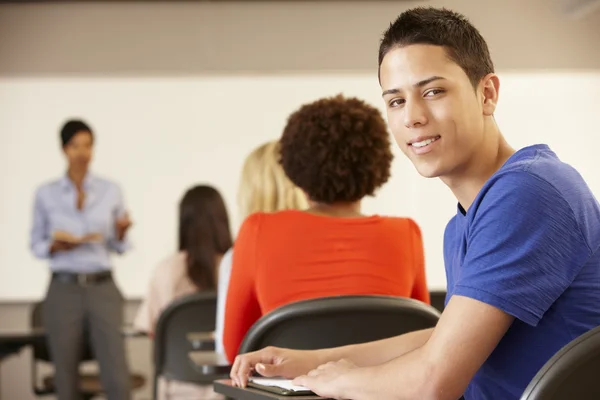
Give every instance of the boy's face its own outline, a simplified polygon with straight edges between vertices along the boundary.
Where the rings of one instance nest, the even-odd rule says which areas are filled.
[[[466,74],[461,67],[449,59],[445,50],[439,46],[419,44],[396,48],[387,53],[380,66],[380,82],[387,111],[388,123],[395,140],[400,148],[409,158],[419,173],[426,177],[437,177],[452,176],[458,174],[469,165],[469,161],[475,157],[484,140],[484,116],[490,111],[485,107],[483,83],[475,90]]]

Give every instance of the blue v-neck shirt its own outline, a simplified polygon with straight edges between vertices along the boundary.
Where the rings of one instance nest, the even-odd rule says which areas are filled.
[[[89,173],[84,180],[83,185],[86,195],[82,211],[77,208],[77,191],[71,180],[66,176],[54,181],[42,185],[36,192],[33,215],[33,224],[31,232],[31,248],[34,255],[40,258],[50,258],[50,267],[52,271],[60,271],[80,273],[86,273],[97,272],[109,269],[111,265],[109,255],[110,251],[122,253],[128,248],[128,243],[124,241],[117,241],[115,227],[115,221],[125,213],[124,200],[120,189],[117,184]],[[102,241],[83,244],[69,251],[59,251],[50,256],[49,251],[52,240],[52,234],[56,231],[65,231],[76,236],[81,236],[93,233],[100,233],[103,237]]]
[[[461,295],[487,303],[515,317],[514,322],[491,355],[474,377],[465,394],[466,400],[496,399],[518,399],[536,373],[559,349],[578,336],[600,324],[600,206],[583,179],[576,170],[564,163],[545,145],[535,145],[516,152],[486,183],[466,213],[461,207],[447,226],[444,239],[444,254],[448,286],[447,302],[452,295]]]

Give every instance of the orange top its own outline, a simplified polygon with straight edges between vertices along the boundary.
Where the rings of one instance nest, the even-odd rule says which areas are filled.
[[[323,216],[295,210],[288,210],[274,213],[256,213],[247,218],[240,229],[233,253],[233,262],[226,304],[223,340],[226,353],[230,361],[236,356],[240,345],[249,328],[263,315],[278,307],[301,300],[340,295],[385,295],[409,297],[429,303],[429,294],[426,283],[424,265],[424,253],[420,229],[412,219],[374,216],[351,218],[339,218]]]

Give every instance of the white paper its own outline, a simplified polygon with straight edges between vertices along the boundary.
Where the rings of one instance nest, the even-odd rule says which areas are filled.
[[[293,391],[308,391],[311,389],[301,386],[297,386],[292,384],[292,380],[288,379],[278,378],[266,378],[252,377],[248,379],[257,384],[265,386],[273,386],[282,388]]]

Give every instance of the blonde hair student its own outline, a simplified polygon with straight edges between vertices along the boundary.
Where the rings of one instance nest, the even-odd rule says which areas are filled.
[[[238,194],[238,204],[242,219],[243,219],[255,212],[272,212],[287,209],[302,209],[308,207],[307,200],[303,192],[288,179],[279,162],[280,158],[280,145],[278,141],[272,141],[260,145],[247,156],[242,171]]]
[[[274,212],[282,210],[295,209],[301,210],[308,208],[308,202],[304,193],[288,179],[280,163],[280,146],[279,141],[270,141],[255,148],[246,158],[242,170],[237,199],[242,220],[256,212]],[[216,328],[215,335],[215,346],[217,352],[224,353],[222,338],[224,323],[225,305],[232,264],[233,247],[224,256],[219,267]]]

